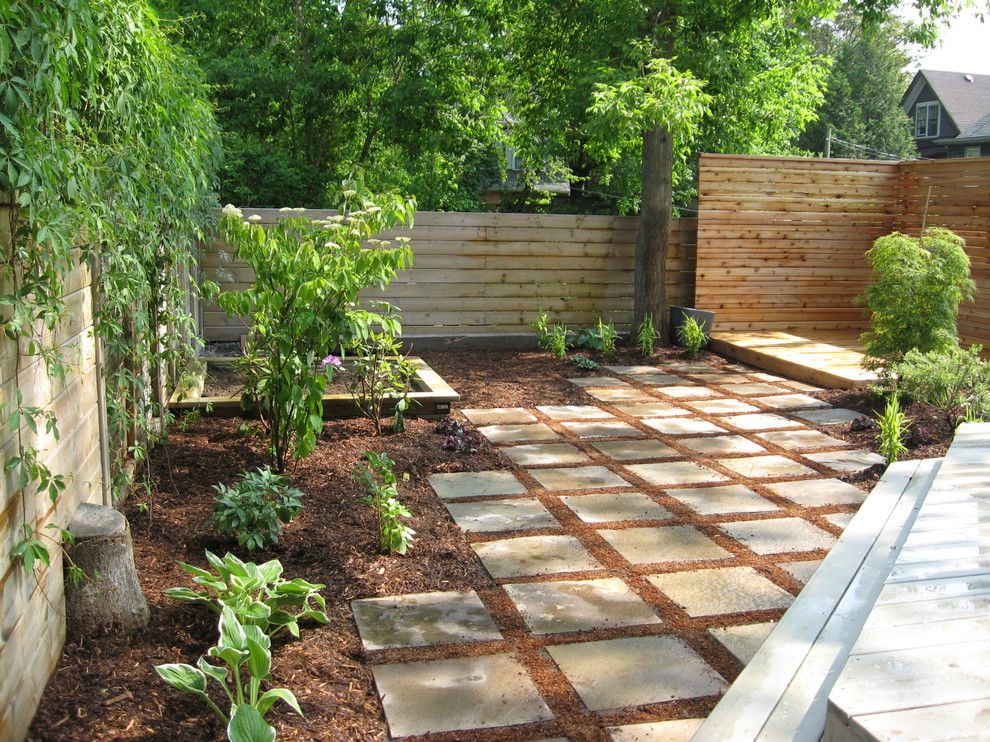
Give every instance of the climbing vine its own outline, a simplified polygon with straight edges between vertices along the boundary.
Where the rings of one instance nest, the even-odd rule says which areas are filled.
[[[101,348],[114,494],[117,498],[127,484],[125,459],[140,459],[154,420],[163,415],[161,391],[180,371],[191,350],[192,320],[186,308],[195,247],[216,210],[213,188],[218,152],[218,130],[197,68],[172,41],[146,0],[15,0],[0,4],[0,207],[8,216],[0,231],[4,254],[0,269],[0,327],[11,349],[0,354],[5,378],[14,377],[11,394],[0,396],[0,420],[16,440],[16,451],[3,461],[3,484],[18,488],[27,515],[29,498],[44,492],[54,505],[74,474],[53,471],[43,442],[58,440],[60,423],[45,399],[37,400],[30,386],[16,384],[19,371],[40,359],[55,388],[65,383],[67,372],[94,352],[82,342],[69,354],[64,347],[71,320],[85,319],[66,305],[67,280],[78,265],[88,266],[94,283],[93,327]],[[25,566],[41,561],[47,535],[28,524],[15,552]]]

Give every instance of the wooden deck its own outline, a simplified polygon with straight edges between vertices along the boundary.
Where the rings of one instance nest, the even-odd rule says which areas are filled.
[[[877,381],[876,374],[862,368],[863,352],[856,333],[852,331],[842,332],[811,331],[798,335],[775,331],[727,331],[712,333],[711,349],[721,355],[794,379],[818,386],[839,389],[864,387]]]

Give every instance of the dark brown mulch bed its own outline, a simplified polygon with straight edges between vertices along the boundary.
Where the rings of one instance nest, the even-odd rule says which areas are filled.
[[[271,716],[282,740],[385,740],[387,732],[366,659],[350,615],[349,600],[358,597],[473,587],[490,596],[494,584],[478,567],[472,550],[428,485],[426,477],[433,472],[489,469],[508,465],[502,454],[485,443],[475,456],[443,451],[432,421],[409,420],[406,434],[374,438],[369,420],[328,422],[317,453],[291,470],[292,483],[306,494],[306,508],[276,547],[252,558],[280,558],[288,575],[326,583],[331,625],[304,630],[302,639],[277,642],[274,681],[297,692],[306,719],[279,710]],[[192,662],[216,639],[213,615],[199,607],[178,604],[161,596],[166,587],[189,583],[175,560],[203,563],[203,549],[222,552],[232,546],[216,537],[208,525],[215,482],[232,482],[240,471],[265,464],[263,442],[239,431],[239,419],[206,418],[171,434],[169,441],[156,449],[151,460],[151,497],[133,497],[125,509],[133,531],[135,557],[143,588],[151,605],[151,624],[132,639],[89,637],[81,642],[70,641],[46,691],[30,734],[33,740],[195,740],[223,738],[223,732],[198,701],[167,688],[157,677],[152,666],[166,662]],[[594,401],[566,378],[596,374],[539,353],[457,351],[420,355],[462,395],[461,407],[530,406],[541,404],[587,404]],[[368,448],[387,451],[410,477],[402,486],[403,499],[413,511],[418,540],[411,558],[379,555],[373,514],[356,500],[364,493],[351,478],[352,468]],[[952,428],[929,409],[914,405],[907,410],[924,438],[913,447],[911,456],[937,456],[946,449]],[[867,392],[822,392],[815,395],[869,415],[876,403]],[[846,430],[833,426],[821,430],[873,449],[875,432]],[[578,740],[597,736],[563,720],[546,726],[548,736],[565,733]],[[684,362],[682,350],[662,350],[650,362]],[[631,365],[645,363],[635,352],[621,352],[610,362]],[[511,730],[492,731],[485,739],[520,739]],[[699,360],[721,366],[725,360],[706,353]],[[869,476],[856,483],[869,487]]]

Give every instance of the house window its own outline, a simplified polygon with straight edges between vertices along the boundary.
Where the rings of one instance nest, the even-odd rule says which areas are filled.
[[[964,157],[981,157],[981,146],[967,146],[964,150]]]
[[[930,102],[926,103],[920,103],[916,106],[915,121],[915,138],[930,138],[939,136],[940,104],[937,102]]]

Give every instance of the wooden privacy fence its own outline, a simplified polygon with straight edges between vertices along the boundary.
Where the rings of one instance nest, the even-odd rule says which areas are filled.
[[[706,154],[701,157],[697,253],[696,306],[716,311],[718,330],[779,330],[797,333],[844,332],[853,335],[867,326],[863,310],[854,303],[869,281],[870,270],[864,254],[878,236],[897,230],[918,235],[923,225],[948,227],[965,238],[978,291],[976,301],[961,308],[959,331],[966,341],[990,345],[990,158],[893,162],[766,157]]]
[[[406,336],[503,334],[530,333],[528,325],[542,308],[555,320],[575,327],[592,325],[600,315],[627,330],[632,319],[633,299],[634,245],[638,219],[609,216],[418,212],[412,229],[385,233],[380,237],[410,236],[415,257],[414,267],[401,273],[385,292],[367,291],[366,298],[384,298],[401,308]],[[693,301],[695,219],[675,219],[667,264],[669,302],[689,305]],[[252,277],[249,267],[229,259],[230,248],[218,241],[206,246],[202,272],[225,288],[242,288]],[[206,341],[236,340],[246,330],[242,321],[229,319],[213,303],[203,304],[202,329]],[[281,211],[268,209],[244,209],[245,217],[257,213],[265,224],[279,218]],[[320,219],[331,212],[311,210],[304,215]]]

